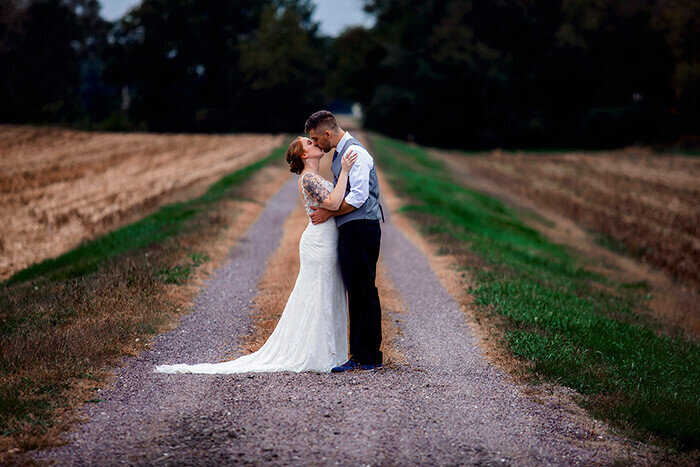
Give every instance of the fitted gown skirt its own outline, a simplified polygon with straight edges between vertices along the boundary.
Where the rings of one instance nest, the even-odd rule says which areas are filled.
[[[301,236],[299,247],[300,270],[295,284],[278,323],[266,342],[259,350],[231,361],[212,363],[163,365],[156,367],[155,372],[176,373],[195,373],[218,374],[253,372],[305,371],[328,372],[334,367],[348,360],[348,322],[346,294],[338,259],[338,231],[333,219],[324,223],[315,225],[310,222]]]

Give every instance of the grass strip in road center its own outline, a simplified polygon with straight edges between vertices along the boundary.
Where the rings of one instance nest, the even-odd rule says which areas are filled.
[[[223,177],[198,198],[165,206],[141,220],[83,244],[71,251],[18,272],[0,285],[0,465],[25,451],[55,444],[61,432],[69,425],[71,408],[81,403],[98,401],[97,390],[106,379],[105,368],[118,363],[120,357],[143,349],[148,336],[167,330],[188,307],[196,288],[188,286],[196,272],[210,259],[206,251],[226,251],[229,240],[221,232],[233,225],[245,224],[244,217],[255,210],[265,194],[276,189],[281,178],[289,176],[286,169],[270,167],[256,176],[257,172],[275,161],[284,166],[285,146],[280,146],[264,159]]]
[[[696,448],[700,442],[700,350],[698,343],[678,336],[665,335],[661,326],[639,310],[647,305],[646,291],[614,282],[599,274],[586,270],[581,259],[563,247],[552,243],[536,231],[526,226],[509,207],[495,199],[465,188],[453,178],[447,168],[424,148],[375,135],[372,139],[374,155],[392,185],[408,202],[402,209],[440,244],[472,258],[463,265],[474,279],[472,295],[479,314],[494,321],[506,348],[532,373],[573,388],[583,395],[581,403],[596,415],[607,419],[639,436],[652,435],[664,444],[683,449]]]

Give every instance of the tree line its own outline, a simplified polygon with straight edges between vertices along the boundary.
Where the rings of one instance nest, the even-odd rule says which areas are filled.
[[[365,9],[377,18],[374,28],[350,28],[335,38],[323,37],[312,19],[313,7],[311,0],[146,0],[114,23],[103,20],[97,0],[6,0],[0,4],[0,122],[56,122],[89,129],[218,132],[241,131],[300,131],[307,114],[338,100],[363,104],[366,126],[387,134],[435,146],[474,149],[498,147],[611,147],[637,143],[664,143],[697,144],[700,99],[700,39],[698,31],[699,5],[692,0],[365,0]]]
[[[56,122],[101,129],[139,129],[169,132],[282,131],[301,128],[306,115],[323,105],[323,58],[314,51],[322,41],[311,19],[312,7],[308,0],[215,0],[204,2],[185,0],[146,0],[113,24],[99,16],[100,4],[95,0],[11,0],[1,4],[0,19],[0,120],[6,122]]]

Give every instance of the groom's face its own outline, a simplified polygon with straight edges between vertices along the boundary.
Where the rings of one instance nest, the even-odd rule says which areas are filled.
[[[323,130],[319,128],[316,128],[309,130],[309,135],[313,141],[315,146],[321,149],[324,153],[329,152],[332,148],[330,140],[331,132],[327,130]]]

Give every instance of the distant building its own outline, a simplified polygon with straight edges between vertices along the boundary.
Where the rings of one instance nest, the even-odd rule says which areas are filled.
[[[122,88],[121,99],[121,110],[125,111],[129,109],[131,101],[131,99],[128,88],[125,84]]]
[[[351,111],[353,118],[354,118],[360,121],[363,119],[363,112],[362,105],[358,103],[353,103],[351,107]]]

